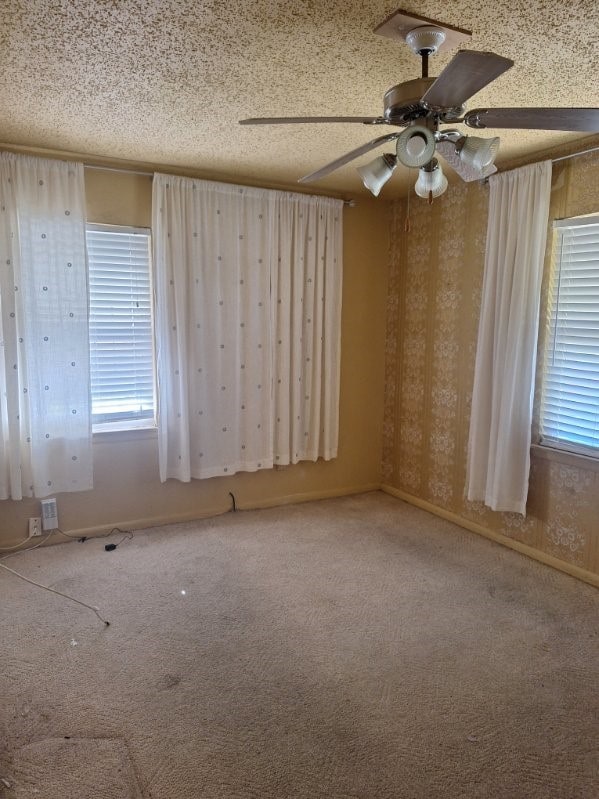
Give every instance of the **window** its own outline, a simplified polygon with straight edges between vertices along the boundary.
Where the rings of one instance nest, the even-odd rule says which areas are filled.
[[[146,229],[88,224],[86,230],[89,269],[90,349],[92,415],[93,431],[153,426],[154,422],[155,395],[154,358],[150,268],[150,231]]]
[[[555,221],[554,226],[554,261],[549,292],[549,332],[545,347],[540,423],[540,443],[550,446],[592,456],[599,457],[599,215]]]

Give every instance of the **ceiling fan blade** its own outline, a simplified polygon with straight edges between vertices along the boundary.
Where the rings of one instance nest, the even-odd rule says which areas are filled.
[[[472,96],[513,66],[514,62],[508,59],[490,52],[482,52],[463,50],[458,52],[423,96],[421,101],[429,107],[453,108],[461,106]]]
[[[530,129],[591,132],[599,132],[599,108],[495,108],[493,109],[475,109],[465,114],[464,122],[471,127],[478,128],[497,128]]]
[[[389,124],[388,120],[383,117],[273,117],[271,118],[267,117],[265,118],[251,118],[240,120],[238,124],[245,125],[290,124],[321,123],[358,123],[370,125],[383,124]]]
[[[392,141],[398,138],[401,133],[392,133],[375,139],[349,152],[314,172],[299,179],[299,183],[308,183],[324,177],[333,171],[343,166],[361,155],[366,153],[384,143]]]
[[[493,165],[488,166],[482,170],[478,170],[463,163],[456,151],[454,142],[449,141],[437,142],[436,150],[453,170],[466,182],[470,182],[482,179],[497,172],[497,168]]]

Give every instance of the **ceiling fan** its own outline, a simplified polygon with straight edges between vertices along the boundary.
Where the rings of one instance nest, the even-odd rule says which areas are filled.
[[[372,117],[333,116],[252,118],[240,120],[241,125],[328,123],[353,123],[402,127],[403,131],[383,135],[347,153],[314,172],[299,179],[299,183],[309,183],[322,178],[360,156],[386,143],[395,142],[395,153],[386,153],[357,170],[365,186],[376,196],[399,164],[420,169],[414,191],[430,202],[446,190],[447,184],[437,153],[465,181],[481,179],[497,171],[494,163],[499,147],[499,137],[486,138],[466,135],[454,128],[442,129],[445,125],[463,124],[475,129],[491,128],[599,132],[599,108],[502,108],[465,110],[466,101],[514,65],[513,61],[491,52],[460,50],[436,79],[428,76],[428,58],[441,50],[454,47],[470,37],[470,32],[406,12],[399,9],[375,29],[375,33],[404,41],[422,61],[422,77],[398,84],[388,89],[383,98],[384,111],[382,116]]]

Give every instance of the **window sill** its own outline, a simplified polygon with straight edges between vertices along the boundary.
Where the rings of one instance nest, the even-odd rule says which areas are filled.
[[[94,426],[93,433],[92,432],[94,444],[119,441],[139,440],[156,438],[157,434],[157,428],[155,423],[151,420],[142,420],[138,422],[124,422],[108,423]]]
[[[531,449],[531,454],[540,459],[556,462],[566,465],[588,470],[599,472],[599,458],[588,456],[538,444],[532,444]]]

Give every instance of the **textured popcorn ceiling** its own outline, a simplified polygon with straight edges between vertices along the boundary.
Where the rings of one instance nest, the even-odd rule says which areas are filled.
[[[396,129],[347,124],[262,127],[240,127],[236,121],[247,116],[328,115],[380,115],[384,90],[396,83],[420,76],[420,62],[404,44],[375,35],[372,30],[398,7],[397,2],[328,0],[247,0],[238,3],[207,0],[25,0],[0,2],[0,142],[195,169],[207,177],[292,186],[298,178],[368,140]],[[599,106],[599,3],[595,0],[497,0],[489,1],[405,0],[400,8],[474,32],[467,49],[494,51],[515,61],[515,66],[468,102],[468,107],[503,106]],[[523,156],[578,139],[587,138],[587,134],[503,131],[499,167]],[[314,185],[315,189],[355,196],[363,191],[354,167],[384,150],[363,157]],[[401,166],[383,192],[386,197],[398,196],[416,178]],[[436,76],[453,56],[453,51],[431,60],[430,73]]]

